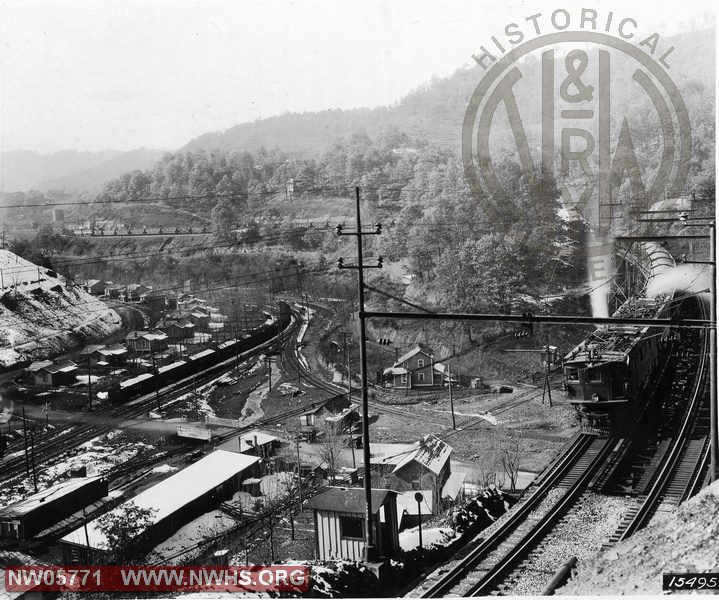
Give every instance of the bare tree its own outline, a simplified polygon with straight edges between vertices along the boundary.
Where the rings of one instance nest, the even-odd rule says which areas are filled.
[[[341,445],[341,438],[330,428],[326,426],[324,435],[320,445],[319,452],[320,458],[327,463],[332,481],[334,481],[337,468],[339,465],[339,460]]]
[[[509,436],[505,436],[498,449],[500,461],[504,472],[509,479],[511,492],[515,492],[520,464],[521,446],[521,438],[509,438]]]

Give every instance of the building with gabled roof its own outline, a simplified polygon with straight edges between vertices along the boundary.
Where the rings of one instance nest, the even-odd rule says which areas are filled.
[[[80,354],[89,357],[90,365],[104,367],[122,365],[126,360],[128,352],[126,347],[121,344],[113,344],[111,345],[89,345],[84,347]]]
[[[147,332],[149,331],[132,331],[126,337],[126,341],[131,350],[138,352],[158,352],[166,350],[168,346],[168,336],[161,331]]]
[[[77,368],[77,364],[67,358],[56,363],[48,360],[42,361],[35,361],[26,369],[32,376],[34,385],[53,386],[68,385],[75,381]]]
[[[392,377],[394,389],[417,389],[430,388],[436,385],[441,385],[441,375],[434,369],[434,351],[423,343],[418,345],[397,359],[392,366],[384,370],[384,375]]]
[[[144,491],[111,511],[121,515],[125,504],[132,503],[139,507],[153,510],[150,526],[138,536],[137,542],[142,548],[147,550],[175,533],[179,528],[205,512],[217,506],[239,489],[244,473],[259,461],[259,457],[222,450],[217,450]],[[99,519],[94,519],[83,526],[65,535],[60,542],[66,564],[78,564],[87,559],[89,554],[103,554],[110,550],[107,538],[99,527]]]
[[[371,460],[374,480],[400,493],[409,491],[432,490],[431,505],[437,509],[441,506],[444,487],[451,474],[451,461],[452,447],[435,435],[430,434],[422,440],[412,445],[391,444],[382,452],[377,452],[382,448],[375,448],[376,444],[372,445],[373,453]]]

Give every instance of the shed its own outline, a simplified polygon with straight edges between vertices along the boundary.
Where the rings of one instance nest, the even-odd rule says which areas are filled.
[[[334,560],[343,559],[357,561],[363,560],[365,529],[365,490],[361,488],[348,488],[332,487],[308,500],[307,506],[313,510],[315,535],[316,557],[321,560]],[[396,498],[396,492],[384,489],[372,489],[371,494],[374,534],[378,556],[387,558],[395,556],[399,550],[398,525]]]
[[[166,539],[191,520],[217,506],[240,489],[242,474],[259,461],[257,457],[217,450],[184,469],[142,492],[113,511],[121,513],[125,504],[131,502],[140,507],[153,509],[152,524],[139,536],[138,543],[148,549]],[[60,541],[66,564],[76,564],[88,558],[88,554],[108,551],[108,542],[98,525],[98,518],[66,535]]]
[[[10,505],[0,508],[0,539],[31,539],[39,532],[55,524],[108,494],[108,482],[100,477],[82,478],[68,479]]]
[[[280,447],[281,441],[278,437],[256,430],[247,433],[239,437],[239,452],[267,458],[274,454],[274,450]]]

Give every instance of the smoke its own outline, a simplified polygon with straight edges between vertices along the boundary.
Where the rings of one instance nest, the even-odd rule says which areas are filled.
[[[700,294],[705,293],[708,299],[711,284],[712,270],[712,265],[704,264],[680,264],[675,267],[669,267],[657,274],[649,280],[646,290],[646,295],[651,298],[661,295],[673,295],[678,292],[692,294]]]
[[[615,274],[614,251],[614,238],[599,238],[590,233],[586,241],[586,247],[588,282],[590,289],[590,298],[593,317],[604,318],[609,317],[609,294],[611,290],[610,283]]]

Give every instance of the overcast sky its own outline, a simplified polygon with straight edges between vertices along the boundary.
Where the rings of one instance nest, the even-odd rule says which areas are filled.
[[[507,23],[537,13],[567,7],[577,19],[582,6],[637,19],[639,32],[671,34],[704,22],[714,10],[708,0],[608,2],[565,0],[561,2],[489,2],[482,0],[206,0],[194,2],[183,0],[0,0],[0,150],[28,149],[43,152],[72,148],[84,150],[150,148],[175,149],[203,132],[223,130],[236,124],[291,111],[379,106],[392,103],[435,76],[442,77],[471,62],[471,56]]]

